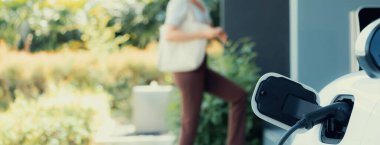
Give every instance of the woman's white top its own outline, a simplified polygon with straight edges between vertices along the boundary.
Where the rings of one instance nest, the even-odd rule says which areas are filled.
[[[196,5],[191,2],[191,0],[170,0],[167,6],[166,18],[165,19],[165,24],[176,26],[180,26],[181,24],[184,20],[187,14],[189,7],[193,13],[196,20],[202,23],[209,24],[211,24],[211,17],[210,17],[208,8],[202,0],[199,1],[201,4],[205,9],[205,11],[203,11],[196,6]]]

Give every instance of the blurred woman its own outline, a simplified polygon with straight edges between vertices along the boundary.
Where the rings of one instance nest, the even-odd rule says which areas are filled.
[[[227,145],[244,145],[244,140],[245,118],[246,98],[247,94],[242,88],[207,67],[206,63],[207,57],[205,57],[200,67],[195,70],[187,72],[177,72],[173,73],[174,80],[181,92],[182,97],[181,126],[179,145],[193,145],[196,136],[196,132],[199,120],[200,110],[200,106],[202,101],[203,93],[208,92],[219,97],[230,103],[229,104],[228,135],[227,140]],[[206,6],[202,0],[170,0],[167,9],[165,24],[168,28],[166,34],[168,41],[184,42],[196,39],[218,39],[223,42],[227,42],[227,35],[221,27],[212,27],[208,8]],[[180,30],[181,25],[189,12],[192,14],[197,22],[211,25],[208,29],[196,32],[185,32]]]

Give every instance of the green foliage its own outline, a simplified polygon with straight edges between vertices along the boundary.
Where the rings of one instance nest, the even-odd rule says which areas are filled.
[[[121,11],[122,15],[113,17],[113,24],[118,22],[122,24],[121,30],[116,33],[119,34],[128,34],[130,38],[126,43],[128,45],[132,45],[141,48],[145,48],[148,43],[158,40],[158,30],[159,26],[163,23],[165,16],[165,11],[168,0],[138,0],[139,3],[135,5],[135,7],[130,6],[127,10]]]
[[[244,88],[247,92],[252,93],[258,77],[259,68],[255,64],[254,59],[256,55],[253,48],[254,44],[247,39],[242,39],[226,45],[223,54],[209,56],[208,62],[208,66],[235,82]],[[222,100],[209,94],[206,94],[201,105],[201,117],[197,133],[196,145],[218,145],[225,144],[227,133],[228,104]],[[261,126],[259,121],[250,110],[250,103],[247,107],[246,134],[246,143],[250,145],[257,145],[260,143],[261,133]],[[178,111],[180,106],[179,101],[180,98],[175,98],[172,104],[170,104],[169,109],[173,115],[170,118],[170,125],[174,130],[178,131],[180,125],[178,117],[180,112]],[[251,96],[246,99],[250,102]]]
[[[256,56],[254,49],[254,43],[247,38],[243,38],[234,42],[230,42],[225,45],[224,51],[222,55],[211,56],[210,58],[209,65],[212,69],[216,70],[225,76],[233,80],[238,84],[242,86],[245,90],[249,91],[253,89],[258,78],[258,73],[260,69],[256,65],[254,60]]]
[[[106,96],[78,96],[71,94],[71,96],[48,96],[35,100],[26,99],[21,96],[17,98],[17,99],[6,112],[0,114],[0,144],[5,145],[89,145],[96,129],[96,124],[101,122],[98,121],[107,119],[107,113],[104,117],[104,112],[108,112]],[[97,102],[92,105],[87,103],[88,101]]]
[[[143,85],[148,83],[152,80],[163,81],[163,74],[158,71],[155,66],[154,54],[149,51],[142,51],[124,50],[118,52],[100,56],[101,55],[90,53],[72,53],[72,52],[52,54],[48,53],[24,54],[10,52],[0,56],[4,59],[0,59],[0,110],[5,110],[17,97],[17,93],[22,94],[30,98],[37,98],[47,92],[51,87],[58,86],[62,84],[69,84],[80,90],[83,89],[93,89],[102,88],[112,96],[111,105],[113,113],[117,113],[127,119],[130,114],[130,99],[132,87],[136,85]]]
[[[22,0],[17,1],[4,1],[0,6],[0,27],[2,31],[0,33],[0,38],[5,39],[11,46],[29,50],[30,51],[35,51],[36,49],[43,50],[48,50],[55,49],[62,44],[72,40],[79,40],[79,32],[75,28],[75,24],[77,12],[77,9],[65,7],[64,5],[59,4],[51,4],[45,1],[39,0],[26,1]],[[83,1],[78,1],[77,5],[83,5]]]
[[[0,7],[0,39],[4,39],[10,46],[29,51],[52,50],[58,49],[75,41],[81,45],[70,46],[70,49],[87,49],[96,51],[101,53],[118,50],[126,46],[130,45],[140,48],[144,48],[150,43],[158,39],[158,28],[164,22],[165,16],[165,11],[168,0],[137,0],[133,1],[125,0],[102,0],[98,1],[78,0],[58,0],[54,2],[39,0],[25,1],[27,0],[19,0],[15,1],[2,1]],[[214,24],[219,25],[219,0],[205,0],[210,9]]]

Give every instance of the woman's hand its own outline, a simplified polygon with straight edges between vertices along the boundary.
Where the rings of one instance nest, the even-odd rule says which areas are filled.
[[[218,35],[218,39],[224,44],[227,43],[228,39],[228,37],[227,33],[223,31],[222,33]]]
[[[204,38],[209,39],[213,39],[220,35],[222,32],[223,34],[223,29],[220,27],[210,27],[210,28],[204,31],[203,30],[203,34],[202,32]]]
[[[221,27],[210,27],[208,30],[204,31],[203,32],[203,37],[207,39],[212,39],[216,38],[223,42],[224,43],[226,43],[228,38],[227,35]]]

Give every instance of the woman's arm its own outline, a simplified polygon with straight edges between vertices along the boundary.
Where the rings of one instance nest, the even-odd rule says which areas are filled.
[[[212,39],[217,37],[223,33],[224,33],[223,29],[219,27],[210,27],[209,29],[202,31],[190,33],[189,32],[185,32],[181,30],[174,26],[168,25],[166,31],[168,31],[166,37],[167,40],[170,41],[188,41],[196,39]]]

